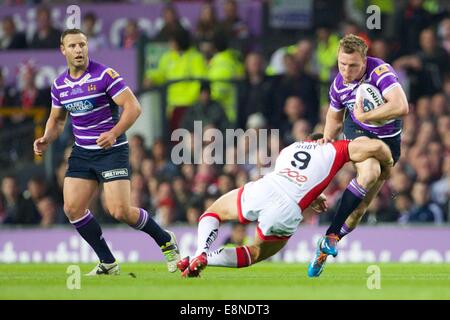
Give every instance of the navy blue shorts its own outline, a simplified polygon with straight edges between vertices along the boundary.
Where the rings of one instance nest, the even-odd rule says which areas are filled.
[[[387,138],[380,138],[357,125],[350,117],[345,118],[343,131],[346,139],[353,140],[359,137],[364,136],[374,139],[378,139],[382,141],[387,144],[391,151],[393,158],[395,164],[399,160],[401,153],[401,133],[393,137]]]
[[[99,182],[108,182],[116,180],[130,179],[129,150],[128,144],[107,149],[93,150],[88,150],[75,145],[74,146],[68,161],[68,168],[66,173],[66,177],[80,178],[83,179],[96,180]]]

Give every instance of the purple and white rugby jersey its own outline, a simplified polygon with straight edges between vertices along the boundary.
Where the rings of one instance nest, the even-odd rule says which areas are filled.
[[[123,79],[117,72],[110,68],[90,60],[87,69],[79,79],[73,79],[70,75],[68,70],[55,79],[51,89],[52,107],[57,108],[65,108],[70,114],[72,122],[72,127],[76,145],[86,149],[102,149],[95,143],[101,133],[106,132],[113,128],[119,120],[119,112],[117,104],[114,103],[113,98],[125,90],[127,87]],[[125,134],[118,137],[114,147],[128,143]]]
[[[353,121],[362,128],[374,134],[380,138],[386,138],[395,136],[401,133],[402,129],[402,119],[393,119],[388,121],[384,124],[379,126],[360,122],[354,117],[353,112],[355,101],[356,92],[360,84],[364,83],[368,83],[375,86],[379,89],[383,96],[390,90],[395,87],[400,85],[397,74],[391,66],[380,59],[372,57],[367,57],[367,63],[366,72],[361,80],[356,80],[348,84],[344,84],[343,79],[340,73],[336,76],[329,90],[330,108],[335,111],[341,111],[342,109],[347,108]]]

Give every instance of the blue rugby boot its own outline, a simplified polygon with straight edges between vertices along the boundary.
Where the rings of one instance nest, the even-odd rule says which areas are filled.
[[[314,258],[310,263],[308,267],[308,276],[311,277],[319,277],[322,272],[328,255],[324,253],[320,250],[320,243],[322,239],[322,237],[319,241],[317,250]]]
[[[333,255],[331,256],[336,257],[338,253],[337,246],[338,240],[339,242],[339,238],[337,235],[333,234],[329,234],[324,237],[321,238],[318,243],[320,251],[328,255]]]

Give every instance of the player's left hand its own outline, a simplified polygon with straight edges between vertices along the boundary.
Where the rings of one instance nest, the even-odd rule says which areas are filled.
[[[355,106],[353,112],[354,117],[360,122],[363,123],[365,122],[365,113],[362,106],[362,97],[360,100],[355,102]]]
[[[315,212],[320,213],[325,211],[328,209],[328,205],[326,201],[327,199],[325,195],[323,194],[322,194],[318,196],[320,197],[315,198],[317,199],[313,201],[310,206]]]
[[[111,148],[116,142],[116,136],[113,132],[109,131],[105,132],[103,132],[96,141],[97,145],[102,148],[105,149]]]

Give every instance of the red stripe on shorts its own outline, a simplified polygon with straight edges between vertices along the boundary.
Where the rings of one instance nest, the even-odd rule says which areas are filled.
[[[257,225],[256,230],[258,235],[261,240],[268,241],[277,241],[286,240],[290,238],[290,236],[278,236],[272,235],[268,236],[264,235],[261,229]]]
[[[248,220],[243,216],[242,211],[242,206],[241,202],[242,194],[244,190],[244,186],[242,186],[238,191],[237,202],[238,216],[240,223],[245,224],[247,224],[251,222],[252,221]]]

